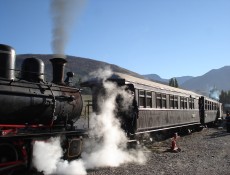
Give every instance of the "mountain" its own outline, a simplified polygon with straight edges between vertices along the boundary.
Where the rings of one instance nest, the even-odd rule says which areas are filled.
[[[175,77],[177,80],[180,88],[191,90],[197,92],[201,94],[208,95],[206,96],[212,95],[210,92],[220,93],[221,90],[227,91],[230,90],[230,77],[229,79],[230,71],[230,66],[225,66],[219,69],[214,69],[201,76],[195,77],[189,76]],[[150,74],[146,75],[142,75],[151,80],[161,82],[166,84],[170,81],[168,79],[164,79],[159,76],[156,74]],[[217,96],[219,95],[214,95]]]
[[[181,85],[182,88],[184,88],[197,91],[205,92],[210,91],[210,89],[216,88],[217,89],[226,91],[230,90],[230,77],[229,79],[230,71],[230,66],[226,66],[219,69],[213,69],[205,74],[201,76],[195,77],[191,79],[188,80]]]
[[[168,79],[164,79],[159,76],[160,75],[154,74],[145,74],[147,75],[142,75],[145,77],[150,80],[163,83],[166,84],[168,84],[169,80]]]
[[[113,72],[118,72],[127,74],[142,78],[143,78],[143,76],[134,72],[128,70],[118,66],[104,62],[98,61],[91,59],[72,56],[67,55],[66,57],[67,63],[65,67],[65,72],[71,71],[75,73],[75,77],[82,78],[87,77],[91,72],[96,71],[101,68],[102,69],[110,68]],[[44,55],[46,54],[21,54],[16,56],[16,69],[20,70],[21,65],[23,60],[26,58],[34,57],[43,60],[45,67],[46,80],[51,82],[52,78],[52,66],[50,61],[49,60],[55,55],[50,54]]]
[[[189,76],[175,77],[177,80],[180,88],[182,88],[195,91],[199,93],[206,94],[210,92],[210,90],[216,89],[220,91],[222,90],[226,91],[230,90],[230,77],[229,79],[230,71],[230,66],[226,66],[219,69],[214,69],[201,76],[195,77]],[[67,58],[67,63],[65,67],[65,72],[71,71],[75,73],[75,78],[74,82],[78,81],[89,75],[90,73],[99,69],[104,69],[108,67],[113,71],[131,75],[134,76],[148,79],[165,84],[168,84],[169,80],[162,78],[156,74],[141,75],[132,71],[123,68],[116,65],[91,59],[72,56],[67,55],[66,60]],[[41,54],[23,54],[21,55],[17,55],[16,62],[16,69],[20,70],[21,62],[22,64],[23,59],[31,57],[35,57],[39,58],[44,61],[45,65],[46,80],[51,82],[52,76],[52,66],[49,59],[54,58],[52,54],[47,55]]]
[[[215,89],[219,91],[223,90],[226,91],[230,90],[230,77],[229,79],[230,71],[230,66],[225,66],[219,69],[213,69],[201,76],[195,77],[190,76],[174,77],[176,78],[180,88],[186,89],[190,90],[195,91],[201,94],[208,95],[210,94],[210,91],[212,91]],[[142,75],[149,79],[160,82],[165,83],[170,81],[168,79],[164,79],[159,76],[155,74],[150,74],[146,75]]]
[[[181,85],[187,81],[195,77],[191,76],[182,76],[180,77],[175,77],[177,80],[179,85]]]
[[[145,77],[150,80],[160,82],[166,84],[170,83],[169,82],[169,79],[164,79],[159,76],[160,75],[154,74],[148,74],[146,75],[142,75]],[[176,78],[179,85],[179,86],[189,80],[193,78],[192,76],[184,76],[180,77],[174,77]]]

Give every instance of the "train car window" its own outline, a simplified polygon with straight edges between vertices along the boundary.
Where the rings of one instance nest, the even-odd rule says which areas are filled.
[[[145,94],[144,90],[139,90],[139,106],[141,107],[145,107]]]
[[[194,98],[189,98],[189,109],[194,109]]]
[[[205,110],[209,109],[208,108],[208,102],[209,101],[205,100]]]
[[[170,104],[170,108],[173,109],[174,107],[174,96],[172,95],[170,95],[169,99],[170,101],[169,106]]]
[[[178,96],[170,95],[169,100],[170,100],[169,105],[170,105],[169,108],[174,109],[178,109]],[[187,105],[188,103],[186,98],[186,102],[184,97],[179,98],[181,99],[181,105],[182,107],[180,108],[184,108],[185,105],[186,107],[187,109]]]
[[[180,97],[180,108],[183,109],[184,109],[184,97]]]
[[[162,108],[167,108],[166,98],[166,94],[162,94]]]
[[[184,98],[184,109],[185,109],[189,108],[187,107],[188,103],[188,98]]]
[[[208,105],[208,110],[211,110],[211,102],[209,100]]]
[[[189,109],[192,109],[192,98],[189,98]]]
[[[147,90],[146,95],[146,106],[147,108],[151,108],[152,106],[152,92],[148,92]]]
[[[161,108],[162,106],[161,95],[162,94],[158,93],[156,95],[156,106],[157,108]]]
[[[178,96],[174,96],[174,108],[177,109],[178,109]]]

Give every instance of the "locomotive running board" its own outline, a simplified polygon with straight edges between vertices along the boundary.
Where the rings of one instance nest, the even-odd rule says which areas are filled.
[[[23,161],[17,161],[13,162],[7,163],[4,165],[5,164],[0,164],[0,175],[2,173],[6,173],[7,171],[15,169],[19,167],[26,167],[26,163]]]
[[[32,133],[33,134],[22,133],[15,135],[10,135],[0,136],[0,138],[23,138],[38,137],[50,136],[61,135],[70,135],[79,136],[83,136],[87,137],[88,136],[88,132],[87,131],[89,130],[76,130],[74,131],[66,131],[52,132],[48,132]]]

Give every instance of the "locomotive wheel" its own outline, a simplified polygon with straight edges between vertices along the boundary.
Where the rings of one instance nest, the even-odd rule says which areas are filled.
[[[3,164],[9,162],[17,161],[18,159],[18,153],[16,149],[12,144],[7,143],[3,143],[1,144],[0,145],[0,164]],[[11,175],[14,171],[15,170],[10,170],[6,173],[4,174],[8,175]]]
[[[13,145],[6,143],[2,143],[4,144],[0,144],[0,155],[1,155],[0,159],[0,163],[5,163],[13,161],[17,161],[18,159],[18,154],[16,149]]]

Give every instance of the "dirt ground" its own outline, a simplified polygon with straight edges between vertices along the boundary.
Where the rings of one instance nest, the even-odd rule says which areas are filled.
[[[171,144],[171,137],[163,141],[158,141],[150,140],[141,145],[142,148],[145,147],[145,153],[147,157],[147,161],[144,165],[139,165],[134,163],[124,164],[118,167],[110,167],[87,170],[87,175],[220,175],[230,175],[230,133],[226,133],[226,129],[220,128],[206,128],[199,132],[194,132],[190,134],[182,136],[176,142],[181,151],[177,153],[169,151]],[[26,173],[26,175],[40,175],[43,173]]]
[[[160,142],[152,142],[145,145],[149,150],[145,152],[148,156],[148,159],[145,165],[129,164],[123,165],[119,167],[113,168],[102,168],[94,170],[89,171],[88,174],[91,175],[95,174],[100,175],[107,175],[111,174],[118,175],[131,175],[129,174],[138,175],[169,175],[173,174],[178,175],[182,175],[186,174],[193,175],[219,175],[217,174],[226,175],[230,175],[230,133],[226,133],[226,129],[220,128],[206,128],[199,132],[195,132],[191,134],[180,137],[177,141],[177,145],[181,148],[181,152],[175,153],[168,151],[171,145],[171,138]]]

